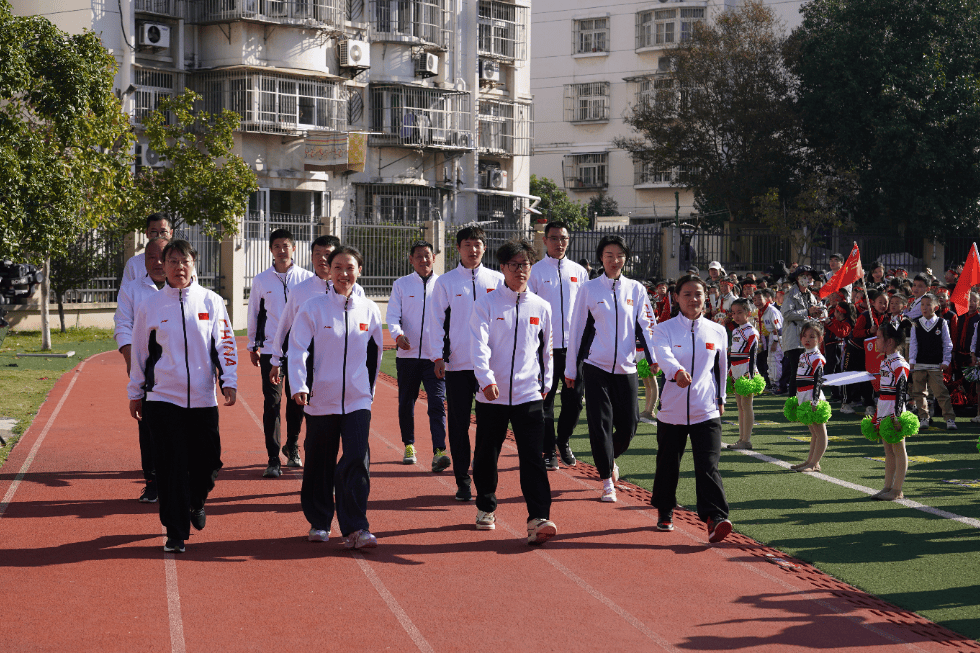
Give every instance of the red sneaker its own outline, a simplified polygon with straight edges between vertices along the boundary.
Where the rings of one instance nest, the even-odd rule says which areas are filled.
[[[708,539],[709,543],[715,543],[720,542],[726,538],[733,530],[733,526],[730,520],[724,519],[717,521],[709,519],[707,523],[708,535]]]

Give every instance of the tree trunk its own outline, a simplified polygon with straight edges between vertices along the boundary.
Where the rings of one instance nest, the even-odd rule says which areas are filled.
[[[49,257],[45,259],[43,266],[43,279],[41,285],[41,301],[40,305],[41,317],[41,321],[42,351],[51,351],[50,317],[49,313],[50,277],[51,266]]]
[[[64,295],[63,291],[56,294],[58,308],[58,312],[60,321],[61,333],[66,333],[66,327],[64,309],[64,300],[63,302]]]

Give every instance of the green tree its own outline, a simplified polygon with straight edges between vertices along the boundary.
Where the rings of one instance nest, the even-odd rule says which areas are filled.
[[[65,297],[69,291],[84,287],[98,277],[107,277],[114,276],[116,270],[122,270],[122,249],[120,240],[114,237],[109,230],[102,229],[85,232],[73,243],[69,246],[66,253],[53,256],[50,261],[50,286],[57,302],[61,333],[67,332],[64,310]]]
[[[146,214],[162,211],[173,216],[175,225],[199,225],[204,233],[214,238],[237,233],[241,216],[245,213],[249,197],[258,187],[255,174],[241,156],[234,154],[234,131],[239,125],[239,115],[227,108],[216,114],[194,110],[194,104],[201,96],[187,89],[182,95],[162,100],[156,110],[142,120],[149,145],[167,165],[163,167],[142,169],[136,180],[137,192],[126,228],[131,231],[142,230]]]
[[[604,190],[600,190],[597,194],[590,199],[587,206],[587,214],[589,217],[596,216],[615,216],[619,215],[619,209],[617,201],[608,195]]]
[[[784,63],[783,50],[786,39],[782,25],[769,7],[759,0],[750,0],[736,9],[722,13],[710,24],[696,22],[691,39],[683,42],[669,52],[674,68],[670,73],[653,75],[646,99],[635,106],[625,120],[638,135],[615,140],[616,145],[629,151],[635,160],[652,170],[677,170],[674,185],[688,187],[694,192],[696,209],[717,219],[747,220],[751,217],[753,199],[775,188],[783,193],[797,182],[803,149],[799,119],[794,105],[795,79]]]
[[[550,179],[531,174],[529,189],[529,195],[541,197],[541,201],[537,208],[548,221],[564,221],[574,229],[581,230],[589,229],[590,223],[583,204],[578,201],[570,200],[565,191]]]
[[[980,2],[976,0],[815,0],[803,6],[803,24],[794,32],[795,50],[792,66],[800,78],[799,105],[810,143],[838,168],[856,170],[859,181],[854,214],[862,221],[894,226],[906,220],[911,230],[926,235],[940,235],[967,228],[976,230],[980,192]]]

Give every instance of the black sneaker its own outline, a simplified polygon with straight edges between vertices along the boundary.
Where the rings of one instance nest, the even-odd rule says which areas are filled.
[[[558,446],[558,452],[563,463],[569,467],[573,467],[578,463],[568,443],[566,443]]]
[[[469,485],[463,484],[457,484],[457,491],[455,495],[455,500],[463,502],[468,501],[472,499],[472,495],[471,490]]]
[[[716,543],[725,539],[733,531],[733,525],[726,517],[719,519],[709,519],[707,523],[708,539],[708,543]]]
[[[660,513],[657,522],[657,530],[665,532],[669,532],[674,530],[674,526],[672,520],[672,512]]]
[[[302,462],[299,453],[299,446],[297,445],[292,447],[290,451],[286,454],[287,458],[286,466],[294,468],[302,468]]]
[[[150,483],[145,486],[138,499],[142,503],[156,503],[158,500],[158,492],[155,483]]]
[[[263,474],[263,477],[268,478],[277,478],[281,476],[281,469],[280,465],[277,461],[276,463],[271,463],[266,469]]]
[[[559,470],[558,458],[555,453],[547,454],[543,454],[544,465],[547,471],[555,471]]]
[[[196,529],[200,531],[205,527],[206,521],[206,515],[203,507],[200,509],[190,511],[190,517],[191,523],[194,527]]]
[[[184,541],[173,538],[168,538],[164,546],[164,551],[170,553],[181,553],[185,552]]]

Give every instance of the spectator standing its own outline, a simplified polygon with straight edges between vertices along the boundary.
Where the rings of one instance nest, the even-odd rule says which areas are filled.
[[[172,223],[166,213],[159,212],[147,216],[145,234],[148,239],[157,238],[163,238],[168,241],[173,237]],[[128,260],[124,269],[122,281],[123,285],[145,275],[145,249],[144,252],[135,255]]]
[[[816,296],[810,289],[814,278],[812,268],[805,265],[796,267],[789,277],[793,286],[785,296],[781,309],[784,320],[783,333],[781,345],[783,351],[782,372],[780,379],[780,393],[796,394],[796,371],[803,348],[800,342],[800,332],[804,322],[811,318],[819,317],[822,311]]]

